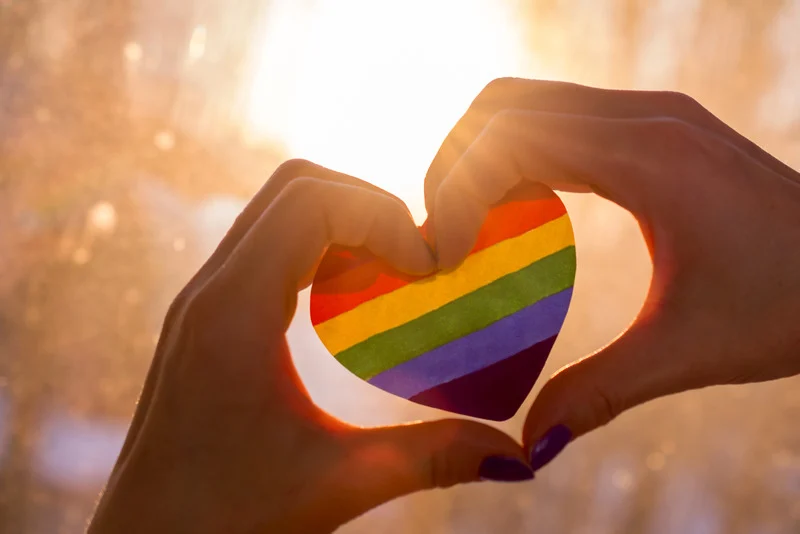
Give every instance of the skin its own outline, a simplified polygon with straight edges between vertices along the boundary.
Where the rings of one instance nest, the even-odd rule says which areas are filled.
[[[89,533],[326,533],[381,503],[415,491],[477,480],[481,461],[492,455],[526,460],[521,446],[502,432],[477,422],[456,419],[371,429],[355,428],[330,416],[312,403],[293,366],[285,335],[295,310],[298,290],[307,286],[327,245],[364,246],[399,269],[416,275],[432,271],[436,264],[404,204],[380,189],[356,179],[297,159],[281,166],[238,218],[212,256],[177,297],[166,316],[161,338],[125,443],[89,529]]]
[[[301,161],[290,161],[279,169],[245,209],[216,251],[173,302],[127,439],[89,529],[91,534],[138,532],[328,532],[373,507],[406,493],[477,480],[481,460],[494,455],[526,461],[525,449],[503,433],[474,421],[450,420],[374,429],[355,428],[331,417],[311,402],[291,363],[285,333],[295,309],[297,290],[307,286],[328,244],[363,245],[402,270],[416,274],[455,267],[467,255],[488,208],[518,184],[600,194],[629,210],[638,220],[652,255],[654,274],[646,304],[632,326],[610,345],[556,373],[537,397],[525,423],[523,445],[528,450],[554,425],[566,425],[575,438],[603,425],[627,409],[659,396],[712,385],[770,380],[800,373],[800,179],[799,175],[726,126],[689,97],[675,93],[609,91],[561,83],[500,78],[484,89],[444,142],[426,177],[426,201],[435,226],[434,259],[400,200],[362,181]]]
[[[575,438],[604,425],[624,411],[654,398],[702,387],[773,380],[800,374],[800,215],[800,175],[724,124],[691,98],[679,93],[600,90],[571,84],[502,78],[487,86],[448,137],[427,177],[426,196],[435,221],[439,266],[446,269],[456,265],[468,254],[488,207],[519,183],[541,183],[556,190],[597,193],[633,213],[640,226],[653,262],[653,276],[645,305],[632,325],[612,343],[593,354],[560,370],[543,388],[529,412],[522,436],[528,450],[552,427],[564,424]]]

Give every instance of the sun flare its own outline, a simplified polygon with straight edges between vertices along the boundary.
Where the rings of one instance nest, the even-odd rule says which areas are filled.
[[[514,7],[508,3],[494,0],[409,0],[402,2],[377,2],[369,0],[324,0],[312,3],[284,0],[272,2],[257,62],[248,109],[250,135],[282,145],[290,157],[302,157],[375,183],[407,201],[416,219],[423,219],[422,182],[427,166],[447,133],[482,87],[493,78],[523,73],[524,46]]]

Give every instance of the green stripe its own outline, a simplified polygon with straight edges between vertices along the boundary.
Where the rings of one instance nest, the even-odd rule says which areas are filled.
[[[352,372],[365,380],[415,357],[489,325],[551,295],[573,286],[575,275],[575,247],[571,245],[532,264],[480,288],[418,318],[397,327],[375,335],[354,346],[335,355],[336,359]]]

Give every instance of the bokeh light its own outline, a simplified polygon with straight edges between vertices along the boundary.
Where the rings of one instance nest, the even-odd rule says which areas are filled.
[[[149,0],[43,2],[0,0],[0,532],[82,534],[129,423],[170,301],[213,250],[241,209],[283,160],[299,156],[373,182],[405,199],[418,222],[425,218],[421,185],[428,165],[447,132],[486,83],[499,76],[540,77],[614,88],[679,90],[691,94],[716,115],[790,165],[800,167],[800,0],[725,2],[718,0],[391,0],[186,0],[178,3]],[[478,484],[409,496],[376,509],[341,529],[342,534],[429,532],[667,533],[672,532],[785,534],[800,531],[800,388],[796,379],[778,382],[698,391],[647,403],[572,445],[528,485]],[[626,327],[645,299],[651,265],[636,223],[628,213],[596,197],[563,194],[575,226],[579,265],[572,308],[543,376],[607,343]],[[308,297],[304,292],[288,336],[297,369],[316,403],[353,424],[376,425],[442,417],[444,413],[403,402],[354,378],[327,353],[308,322]],[[518,436],[527,408],[543,379],[515,418],[497,427]]]

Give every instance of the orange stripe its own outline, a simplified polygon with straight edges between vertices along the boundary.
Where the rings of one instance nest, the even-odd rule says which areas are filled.
[[[311,310],[312,324],[316,325],[340,314],[351,310],[365,302],[396,290],[423,277],[415,277],[398,272],[380,259],[365,262],[348,250],[330,250],[323,261],[313,285],[314,303]],[[480,231],[471,255],[499,242],[516,237],[566,214],[561,200],[555,197],[530,201],[515,201],[491,209]],[[347,271],[347,263],[356,265]],[[338,275],[329,276],[334,271],[342,272]]]

